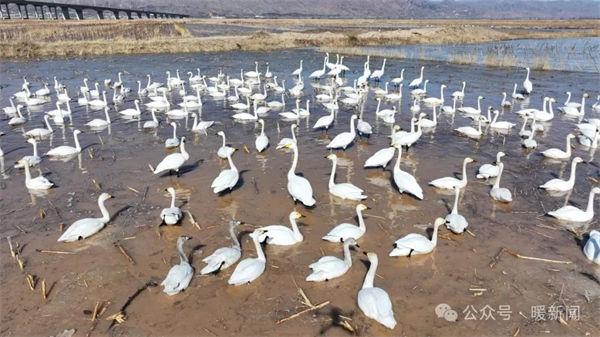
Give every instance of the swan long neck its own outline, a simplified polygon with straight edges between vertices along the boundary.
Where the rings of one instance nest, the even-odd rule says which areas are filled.
[[[333,159],[332,162],[332,168],[330,177],[328,187],[331,188],[335,185],[335,175],[337,164],[337,159]]]
[[[344,257],[344,261],[347,265],[352,266],[352,260],[349,247],[350,245],[349,241],[345,241],[343,247]]]
[[[99,198],[98,203],[102,216],[101,220],[105,223],[107,223],[110,219],[110,215],[107,209],[106,208],[104,203],[106,199],[104,198]]]
[[[460,190],[458,189],[456,189],[455,192],[455,198],[453,208],[451,214],[458,214],[458,206],[460,194]]]
[[[262,261],[266,261],[266,258],[259,241],[258,236],[259,235],[252,235],[253,240],[257,253],[257,259]]]
[[[184,240],[178,240],[177,242],[177,246],[180,258],[181,263],[188,263],[189,265],[189,261],[188,258],[184,252],[183,249]]]
[[[74,137],[75,147],[79,152],[81,152],[81,148],[78,138],[78,133],[74,133]]]
[[[371,261],[371,263],[368,271],[365,277],[363,284],[362,289],[369,288],[373,288],[374,284],[374,280],[378,263],[378,262]]]
[[[231,225],[229,227],[229,231],[232,249],[233,248],[240,250],[241,248],[241,246],[238,239],[234,229],[236,227]]]

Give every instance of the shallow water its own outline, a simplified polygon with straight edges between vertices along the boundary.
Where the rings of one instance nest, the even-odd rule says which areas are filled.
[[[151,117],[145,110],[139,123],[123,120],[111,109],[111,131],[87,132],[79,136],[84,150],[80,158],[66,163],[44,159],[40,170],[57,185],[47,196],[32,198],[24,187],[24,173],[8,168],[19,158],[32,152],[20,133],[41,125],[42,113],[31,111],[27,125],[10,130],[4,116],[0,128],[6,135],[0,139],[5,155],[0,197],[0,237],[12,236],[21,246],[26,271],[46,280],[50,293],[47,301],[42,301],[39,280],[35,292],[30,290],[16,264],[9,258],[7,244],[1,244],[2,265],[2,294],[2,335],[49,335],[71,327],[86,332],[92,324],[83,310],[93,310],[97,300],[112,301],[104,317],[117,312],[131,294],[150,279],[160,283],[173,263],[179,263],[174,244],[179,235],[193,236],[185,251],[193,249],[192,263],[198,272],[204,265],[200,260],[218,248],[229,244],[226,225],[232,217],[250,224],[239,229],[245,257],[256,255],[248,233],[255,225],[284,224],[294,207],[308,217],[300,221],[305,241],[293,247],[266,247],[267,269],[253,284],[232,288],[226,282],[233,268],[211,277],[196,275],[186,292],[170,298],[155,287],[139,295],[127,309],[128,321],[112,330],[111,335],[189,335],[193,334],[240,335],[347,335],[337,323],[340,315],[353,319],[349,323],[363,335],[509,335],[520,329],[521,335],[600,335],[597,314],[600,302],[599,268],[589,264],[568,225],[561,225],[542,215],[565,204],[565,197],[552,197],[535,187],[556,176],[567,177],[570,163],[543,161],[539,151],[552,147],[564,148],[564,137],[573,130],[574,120],[558,115],[537,138],[538,152],[523,151],[517,131],[522,122],[508,109],[499,118],[519,124],[507,137],[488,129],[480,142],[456,136],[452,129],[471,124],[463,115],[440,115],[437,129],[425,133],[417,144],[403,155],[403,169],[414,174],[426,194],[423,202],[397,192],[390,182],[392,165],[385,171],[360,167],[369,156],[387,145],[391,126],[375,118],[376,103],[369,94],[363,118],[373,126],[374,134],[337,153],[341,158],[335,181],[352,181],[370,197],[363,203],[373,208],[365,213],[367,232],[359,241],[361,251],[376,251],[380,261],[375,284],[390,293],[399,326],[391,332],[362,315],[355,302],[368,265],[363,254],[353,252],[354,265],[345,276],[319,285],[305,282],[309,265],[324,254],[341,256],[341,246],[320,240],[333,226],[343,222],[356,223],[355,202],[343,201],[329,195],[327,185],[332,164],[326,157],[327,136],[311,127],[326,112],[320,104],[311,104],[311,116],[299,122],[300,161],[297,171],[311,181],[318,206],[308,210],[290,200],[286,187],[291,154],[274,149],[279,138],[290,137],[290,122],[281,121],[275,110],[264,117],[271,146],[261,155],[254,150],[254,140],[261,130],[253,123],[234,123],[226,103],[205,98],[201,119],[217,121],[207,135],[190,133],[191,121],[180,120],[179,135],[188,137],[187,149],[191,156],[180,178],[151,175],[148,164],[155,166],[165,155],[164,140],[173,134],[169,125],[154,132],[140,132],[141,124]],[[155,81],[165,82],[165,71],[200,69],[210,77],[218,70],[239,78],[239,69],[252,70],[254,60],[270,62],[271,70],[292,87],[292,72],[303,58],[306,74],[322,67],[322,55],[309,51],[297,50],[261,53],[186,54],[53,60],[25,63],[3,62],[1,107],[8,106],[8,95],[19,90],[24,77],[49,81],[55,75],[70,88],[72,98],[85,77],[100,83],[125,69],[124,83],[136,91],[135,81],[150,73]],[[429,96],[438,96],[441,83],[449,85],[446,95],[459,89],[460,81],[467,81],[465,106],[475,106],[477,95],[485,96],[483,107],[500,105],[501,91],[511,91],[514,82],[521,84],[526,72],[416,61],[389,61],[385,76],[394,77],[405,67],[407,82],[418,76],[419,67],[424,64]],[[424,228],[451,209],[454,196],[426,186],[431,179],[460,174],[462,160],[468,155],[479,161],[466,168],[470,181],[462,195],[458,210],[467,218],[473,235],[447,235],[431,255],[408,258],[387,258],[396,239],[409,233],[426,233]],[[573,92],[577,101],[585,90],[595,97],[596,74],[555,72],[532,72],[534,92],[524,106],[541,108],[541,97],[548,94],[563,103],[565,89]],[[67,226],[79,218],[99,215],[96,204],[99,192],[94,182],[117,198],[106,202],[114,220],[98,234],[80,243],[58,244],[60,222]],[[232,193],[217,197],[208,186],[227,163],[215,156],[222,139],[213,133],[224,129],[228,143],[239,149],[232,158],[241,173],[241,181]],[[493,162],[497,151],[507,152],[502,185],[512,191],[515,200],[509,206],[491,202],[488,182],[473,181],[478,166]],[[598,184],[585,178],[598,178],[598,160],[592,152],[574,143],[574,153],[590,163],[578,166],[577,182],[568,202],[582,208],[587,204],[589,189]],[[74,104],[72,125],[56,129],[52,138],[39,143],[40,153],[64,143],[72,145],[72,130],[105,115]],[[193,214],[203,230],[192,227],[186,213],[181,226],[161,228],[162,236],[156,234],[160,210],[171,201],[163,188],[176,186],[179,206]],[[530,318],[531,306],[559,304],[581,307],[581,319],[564,325],[555,320],[535,322]],[[471,305],[477,310],[509,304],[512,312],[510,320],[465,319]],[[315,304],[330,300],[329,306],[276,326],[275,322],[303,309],[294,281]],[[487,266],[502,247],[526,256],[572,261],[571,265],[522,260],[505,253],[494,268]],[[329,137],[348,130],[352,108],[341,108]],[[408,129],[411,103],[406,88],[395,123]],[[448,303],[458,314],[459,322],[449,322],[436,316],[435,309],[439,303]],[[363,57],[347,57],[343,62],[354,70],[362,69]],[[137,263],[132,266],[112,244],[118,240]],[[36,249],[74,251],[76,255],[53,255],[38,253]],[[577,228],[579,234],[598,227],[598,219]],[[107,334],[109,322],[101,319],[94,333]],[[130,95],[120,109],[131,108],[136,95]],[[307,80],[304,100],[315,96]],[[383,59],[372,58],[371,69],[379,68]],[[481,296],[474,296],[471,288],[486,288]],[[346,73],[350,85],[358,72]],[[170,99],[179,104],[179,95],[173,91]],[[287,98],[287,111],[295,105],[293,99]],[[586,105],[588,117],[592,115],[591,100]],[[54,109],[53,105],[43,105],[42,111]],[[280,99],[270,94],[268,100]]]
[[[382,50],[392,50],[407,59],[424,59],[436,61],[453,61],[469,59],[476,64],[483,65],[488,57],[495,59],[499,56],[514,65],[522,64],[534,67],[538,64],[545,63],[548,70],[559,70],[600,73],[600,37],[579,37],[577,38],[545,39],[528,39],[470,44],[441,44],[362,47],[372,53],[376,53]]]

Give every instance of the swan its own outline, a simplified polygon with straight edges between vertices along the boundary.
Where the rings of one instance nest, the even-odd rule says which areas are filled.
[[[593,204],[594,204],[594,194],[600,194],[600,187],[594,187],[591,191],[589,196],[587,208],[585,211],[579,209],[573,206],[568,205],[561,208],[557,210],[549,212],[548,215],[564,221],[581,222],[586,222],[592,220],[594,216]]]
[[[462,175],[462,179],[460,180],[456,178],[452,177],[447,177],[436,179],[430,182],[429,185],[432,186],[443,189],[452,189],[455,187],[464,188],[467,184],[467,175],[466,170],[467,164],[471,163],[476,162],[473,158],[468,157],[463,160]]]
[[[442,113],[453,114],[456,112],[456,105],[457,99],[455,98],[453,98],[453,105],[451,106],[442,106],[440,110]]]
[[[41,138],[49,135],[53,133],[53,130],[50,125],[49,120],[50,116],[46,115],[43,117],[46,125],[46,128],[39,128],[33,129],[25,133],[24,136],[26,137]]]
[[[194,268],[191,266],[187,257],[183,250],[183,244],[192,237],[182,236],[177,239],[177,247],[180,258],[180,264],[173,266],[169,271],[166,278],[162,281],[161,286],[164,286],[163,292],[171,296],[172,296],[184,291],[189,286],[194,274]]]
[[[462,101],[464,98],[465,94],[466,82],[463,81],[462,84],[462,90],[460,91],[455,91],[452,95],[453,99],[460,100]]]
[[[478,121],[478,129],[476,129],[470,126],[468,126],[460,127],[454,130],[458,132],[459,133],[467,137],[475,139],[479,139],[481,137],[482,133],[481,126],[483,118],[483,116],[479,116]]]
[[[299,230],[297,225],[296,220],[304,216],[296,211],[292,211],[289,216],[289,220],[291,225],[291,229],[288,227],[280,225],[273,225],[259,228],[262,234],[260,234],[259,239],[260,243],[265,243],[273,245],[279,245],[283,246],[294,245],[303,241],[304,237]]]
[[[271,101],[266,103],[268,107],[273,108],[271,109],[276,109],[285,107],[285,101],[284,96],[285,96],[282,92],[281,97],[281,101]]]
[[[29,156],[24,156],[21,160],[25,161],[28,166],[32,167],[38,164],[42,161],[42,158],[38,156],[37,145],[37,141],[33,138],[29,138],[26,142],[33,145],[33,155]],[[18,169],[23,168],[24,168],[24,164],[17,163],[14,167]]]
[[[486,164],[482,165],[479,169],[476,177],[479,179],[487,179],[497,177],[499,173],[499,168],[498,164],[501,163],[501,158],[502,158],[507,155],[503,152],[498,152],[496,156],[496,162],[492,164]]]
[[[401,170],[400,165],[402,153],[402,147],[395,145],[398,149],[398,158],[394,167],[393,174],[394,183],[395,183],[401,193],[405,192],[410,194],[414,196],[420,200],[423,200],[423,191],[416,180],[414,176],[407,172]]]
[[[155,115],[156,109],[151,109],[152,121],[146,121],[143,126],[144,129],[154,129],[158,128],[159,124],[159,122]]]
[[[527,74],[526,78],[523,83],[524,90],[523,92],[528,95],[531,93],[533,88],[532,83],[529,78],[530,76],[530,68],[528,67],[524,68],[527,70]]]
[[[185,137],[181,137],[180,145],[180,149],[181,153],[173,153],[168,155],[157,165],[156,169],[151,169],[155,175],[165,171],[175,171],[179,177],[179,170],[188,159],[189,161],[189,155],[185,149]]]
[[[338,157],[334,154],[329,154],[326,158],[331,160],[333,164],[331,173],[329,181],[329,192],[333,195],[343,199],[354,200],[363,200],[368,197],[362,193],[365,191],[361,189],[350,183],[345,183],[335,184],[335,174],[337,163]]]
[[[419,87],[423,80],[424,70],[425,67],[423,66],[422,65],[420,73],[420,77],[413,80],[409,85],[409,87],[415,88]]]
[[[380,167],[385,168],[393,158],[396,149],[393,145],[389,147],[385,148],[378,151],[366,160],[364,166],[365,168],[374,167]]]
[[[51,188],[54,184],[41,175],[35,178],[31,178],[28,162],[22,159],[16,163],[22,166],[25,170],[25,178],[26,176],[25,183],[26,187],[30,190],[46,190]]]
[[[263,151],[268,147],[269,143],[269,139],[267,135],[265,134],[264,129],[264,120],[262,119],[257,120],[259,121],[257,122],[261,124],[261,131],[260,135],[256,138],[255,143],[256,148],[259,153]]]
[[[429,82],[429,80],[425,80],[424,83],[423,89],[418,89],[420,88],[415,89],[410,92],[410,95],[415,96],[426,96],[427,92],[427,85]]]
[[[18,117],[14,117],[9,120],[8,125],[18,125],[23,124],[27,122],[27,118],[23,117],[22,113],[21,112],[21,108],[23,108],[23,106],[19,104],[18,106],[17,104],[17,111]]]
[[[578,139],[578,141],[581,145],[592,148],[594,149],[598,147],[598,143],[600,139],[600,130],[596,130],[595,136],[591,138],[584,134],[580,135]]]
[[[506,92],[502,92],[503,98],[500,104],[501,106],[505,108],[509,108],[512,107],[512,102],[506,100],[507,96],[507,93]]]
[[[454,187],[455,194],[455,198],[453,208],[450,214],[445,217],[446,223],[446,227],[451,231],[456,234],[460,234],[466,231],[468,226],[468,223],[464,216],[458,213],[458,206],[460,194],[460,188],[457,186]]]
[[[327,241],[336,243],[339,242],[344,242],[348,239],[353,238],[351,239],[357,240],[363,236],[366,231],[365,223],[363,218],[362,211],[366,210],[370,208],[362,204],[356,205],[356,211],[358,219],[359,226],[354,225],[349,223],[343,223],[335,227],[326,235],[321,238]]]
[[[297,166],[298,160],[298,150],[297,143],[295,141],[286,143],[285,148],[291,148],[293,152],[293,160],[292,165],[287,175],[288,179],[287,189],[292,198],[294,202],[299,201],[307,207],[311,207],[315,205],[316,201],[313,196],[313,192],[312,187],[309,181],[305,178],[301,176],[296,175],[295,172]],[[292,133],[294,132],[294,128],[292,128]]]
[[[422,255],[431,253],[435,248],[437,244],[439,226],[446,224],[446,220],[443,218],[437,218],[434,223],[434,228],[431,240],[420,234],[411,233],[395,241],[394,248],[389,255],[390,257],[403,256],[411,257],[413,255]]]
[[[60,242],[72,242],[82,240],[99,232],[110,220],[110,215],[104,204],[107,199],[115,198],[111,195],[103,192],[98,199],[98,205],[102,214],[102,218],[86,218],[78,220],[71,225],[60,237],[57,241]]]
[[[84,132],[79,130],[75,130],[73,131],[75,147],[67,146],[66,145],[57,147],[50,150],[44,155],[48,156],[61,157],[74,155],[80,153],[82,149],[78,139],[78,135]]]
[[[401,84],[402,83],[404,79],[404,75],[405,69],[401,69],[400,77],[393,78],[390,82],[395,85],[397,86]]]
[[[561,150],[556,148],[552,148],[544,151],[541,153],[546,157],[556,159],[567,159],[571,157],[571,139],[575,138],[576,136],[572,134],[568,134],[566,138],[566,151]]]
[[[243,222],[233,220],[229,222],[229,231],[231,243],[231,247],[221,247],[216,250],[209,256],[208,256],[202,260],[207,264],[200,272],[203,275],[214,273],[227,268],[231,266],[238,261],[241,257],[242,250],[239,241],[235,232],[235,227],[243,224]]]
[[[365,253],[369,260],[370,266],[365,278],[362,288],[359,292],[357,298],[359,307],[367,317],[371,318],[389,329],[394,329],[397,324],[394,315],[391,301],[389,296],[386,291],[373,285],[377,267],[378,265],[378,256],[374,253]]]
[[[84,125],[88,126],[90,128],[102,128],[107,126],[112,123],[111,122],[109,114],[109,108],[105,106],[105,118],[107,119],[94,119]]]
[[[332,124],[333,124],[335,115],[335,110],[331,110],[330,114],[319,118],[313,127],[313,129],[318,129],[323,128],[327,131]]]
[[[432,120],[425,118],[421,118],[423,119],[419,120],[419,126],[423,127],[424,128],[432,128],[437,126],[437,118],[436,105],[433,105],[433,118]]]
[[[216,134],[222,137],[222,146],[218,149],[217,154],[220,158],[224,159],[228,159],[228,155],[232,154],[236,150],[235,149],[231,147],[226,145],[226,137],[224,131],[220,131]]]
[[[17,109],[14,103],[14,101],[12,97],[9,99],[11,106],[9,107],[4,107],[2,108],[4,113],[8,115],[13,115],[17,113]]]
[[[501,176],[505,165],[501,162],[498,163],[499,171],[498,175],[492,188],[490,191],[490,196],[494,199],[498,201],[508,203],[512,202],[512,195],[509,189],[505,188],[500,188],[499,183],[500,185]]]
[[[255,280],[262,275],[266,267],[266,259],[259,240],[259,235],[263,233],[257,228],[250,236],[254,243],[257,253],[257,258],[248,258],[241,261],[236,267],[229,279],[227,284],[234,285],[239,285],[248,284]]]
[[[477,109],[476,109],[472,107],[462,107],[457,109],[458,112],[469,114],[481,114],[481,100],[485,99],[484,98],[483,96],[478,96],[477,105]]]
[[[165,142],[165,147],[168,148],[174,148],[179,146],[180,142],[177,136],[176,129],[177,131],[177,124],[174,122],[169,123],[173,128],[173,138],[168,138]]]
[[[560,111],[567,115],[572,116],[584,116],[585,112],[584,110],[585,108],[585,99],[590,97],[587,93],[584,93],[582,97],[582,102],[580,108],[578,108],[571,106],[566,106],[559,108]]]
[[[435,106],[439,105],[443,105],[444,101],[444,93],[443,95],[444,88],[448,88],[447,87],[446,85],[441,85],[440,94],[440,98],[432,97],[427,98],[423,99],[423,102],[426,104]]]
[[[300,64],[299,68],[295,69],[292,73],[292,75],[295,75],[299,77],[301,76],[303,69],[303,60],[300,60]]]
[[[495,129],[500,129],[505,130],[510,129],[516,125],[516,124],[505,121],[497,121],[499,115],[499,111],[498,110],[494,110],[493,115],[494,113],[494,117],[489,126]]]
[[[524,96],[521,94],[516,92],[517,86],[516,82],[514,85],[513,93],[512,94],[512,98],[518,100],[524,100]]]
[[[88,105],[98,108],[99,107],[104,107],[108,105],[106,97],[106,91],[102,91],[102,95],[103,99],[102,100],[98,99],[93,100],[88,102]]]
[[[597,264],[600,264],[600,232],[596,230],[592,230],[589,235],[589,238],[585,245],[583,249],[584,255],[591,261]]]
[[[227,159],[231,169],[227,169],[220,172],[219,176],[215,179],[211,185],[214,193],[219,193],[228,189],[232,190],[238,182],[239,178],[239,173],[233,162],[231,158],[232,153],[227,153]],[[236,150],[234,147],[232,152]]]
[[[305,280],[309,282],[318,282],[327,281],[344,275],[352,266],[352,258],[350,254],[350,245],[359,248],[360,247],[353,238],[345,239],[343,246],[344,258],[343,260],[333,256],[323,256],[318,261],[308,265],[312,272]]]
[[[342,148],[345,150],[354,140],[356,133],[354,124],[357,117],[356,115],[352,115],[350,122],[350,132],[344,132],[337,135],[325,148],[332,149],[337,149]]]
[[[313,78],[316,80],[320,80],[325,74],[326,68],[326,64],[329,58],[325,57],[323,67],[323,68],[324,69],[315,71],[309,75],[309,78]]]
[[[572,162],[571,167],[571,172],[570,176],[568,180],[564,180],[556,178],[557,179],[553,179],[538,187],[549,191],[556,191],[560,192],[569,191],[574,187],[576,175],[576,165],[579,163],[585,163],[581,157],[575,157]]]
[[[168,225],[175,225],[181,220],[182,216],[182,212],[180,208],[175,206],[176,195],[174,187],[170,187],[165,190],[171,195],[171,202],[170,207],[164,208],[161,212],[160,217],[162,221],[161,225],[165,224]]]
[[[211,127],[214,123],[214,121],[198,121],[198,114],[193,114],[194,120],[193,126],[192,127],[192,131],[197,132],[202,131],[206,132],[207,129]]]
[[[376,79],[374,80],[379,81],[380,79],[384,74],[386,59],[384,58],[382,66],[380,70],[376,70],[372,72],[372,73],[370,76],[371,79]]]

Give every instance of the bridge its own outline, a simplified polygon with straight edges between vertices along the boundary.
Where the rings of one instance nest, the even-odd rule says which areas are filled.
[[[67,4],[39,1],[13,0],[0,0],[0,15],[2,19],[12,19],[11,6],[13,10],[12,13],[19,13],[17,18],[24,19],[60,19],[69,20],[75,18],[79,20],[84,20],[84,10],[89,16],[89,11],[96,16],[97,19],[104,19],[109,16],[119,20],[121,18],[134,19],[136,15],[139,19],[145,18],[150,19],[155,18],[172,19],[189,17],[189,15],[178,14],[161,12],[144,10],[82,5],[76,4]],[[108,15],[104,15],[108,12]]]

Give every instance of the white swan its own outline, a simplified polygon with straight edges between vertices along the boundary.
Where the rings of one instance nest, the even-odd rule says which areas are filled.
[[[498,175],[492,188],[490,191],[490,196],[494,199],[498,201],[508,203],[512,202],[512,195],[509,189],[505,188],[500,188],[499,183],[500,185],[501,176],[505,165],[501,162],[498,163],[499,171]]]
[[[426,67],[422,66],[420,72],[420,77],[413,80],[409,85],[409,87],[415,87],[413,88],[419,87],[423,80],[424,70],[424,68]]]
[[[498,152],[496,156],[496,162],[492,164],[486,164],[482,165],[479,169],[476,177],[479,179],[487,179],[497,177],[499,173],[499,163],[501,163],[501,158],[507,155],[503,152]]]
[[[84,132],[79,130],[75,130],[73,131],[75,147],[67,146],[66,145],[57,147],[50,150],[44,155],[49,156],[53,156],[57,157],[68,156],[74,155],[80,153],[82,150],[78,138],[79,133],[80,134]]]
[[[171,225],[175,225],[181,220],[182,216],[182,212],[180,208],[175,206],[176,195],[174,187],[170,187],[165,190],[171,195],[171,202],[170,207],[164,208],[161,212],[160,217],[162,221],[161,224]]]
[[[583,159],[579,157],[575,157],[572,162],[571,167],[571,171],[570,176],[568,180],[564,180],[556,178],[557,179],[553,179],[538,187],[549,191],[555,191],[562,192],[571,190],[574,187],[576,175],[576,165],[579,163],[584,163]]]
[[[102,128],[107,126],[112,123],[111,122],[109,114],[109,108],[105,106],[105,118],[107,119],[94,119],[91,121],[85,124],[87,126],[92,129],[97,128]]]
[[[335,184],[335,174],[337,163],[338,157],[334,154],[329,154],[326,158],[331,160],[333,164],[331,173],[329,181],[329,192],[333,195],[343,199],[354,200],[363,200],[368,197],[362,193],[365,191],[361,189],[350,183],[343,183]]]
[[[316,201],[313,196],[313,192],[312,187],[309,181],[305,178],[301,176],[296,175],[295,172],[298,161],[298,149],[296,141],[292,141],[285,144],[285,148],[291,148],[293,152],[293,160],[292,165],[289,170],[287,175],[288,179],[287,189],[292,198],[294,202],[299,201],[307,207],[311,207],[315,205]],[[292,126],[292,133],[294,136],[294,126]]]
[[[345,150],[349,145],[353,142],[356,135],[356,132],[354,124],[357,117],[356,115],[352,115],[350,122],[350,132],[344,132],[337,135],[325,148],[332,149],[336,149],[341,148]]]
[[[28,166],[32,167],[38,164],[42,161],[42,158],[38,156],[37,146],[37,142],[34,138],[30,138],[25,142],[32,144],[33,146],[33,155],[29,156],[24,156],[21,160],[25,161]],[[14,167],[18,169],[23,168],[24,168],[24,164],[17,163]]]
[[[46,128],[39,128],[33,129],[29,131],[24,134],[25,137],[40,138],[45,137],[53,133],[53,130],[50,125],[49,120],[50,116],[46,115],[43,117],[46,125]]]
[[[524,91],[525,94],[529,94],[532,92],[533,88],[532,83],[529,78],[530,76],[530,68],[526,66],[527,74],[526,78],[523,83]]]
[[[179,177],[179,170],[188,159],[189,161],[189,155],[185,149],[185,137],[182,137],[180,143],[180,149],[181,153],[173,153],[168,155],[159,163],[155,169],[151,168],[154,175],[158,174],[165,171],[175,171]]]
[[[410,194],[416,197],[421,200],[423,200],[423,191],[416,180],[414,176],[407,172],[401,170],[400,165],[402,153],[402,149],[401,146],[396,146],[398,149],[398,158],[395,165],[393,173],[393,178],[396,185],[401,193],[405,192]]]
[[[257,150],[259,153],[263,151],[268,147],[269,143],[269,139],[267,135],[265,134],[264,129],[264,120],[262,119],[257,120],[259,121],[257,122],[261,124],[261,131],[260,135],[256,138],[255,142],[255,146]]]
[[[98,199],[98,205],[102,214],[102,218],[87,218],[81,219],[73,223],[60,237],[57,241],[60,242],[72,242],[82,240],[99,232],[110,220],[110,215],[104,204],[106,200],[114,197],[109,194],[103,192]]]
[[[353,238],[345,239],[343,246],[344,258],[343,260],[333,256],[323,256],[318,261],[308,265],[312,272],[305,280],[309,282],[318,282],[327,281],[344,275],[352,266],[352,258],[350,254],[350,246],[360,247]]]
[[[594,204],[594,194],[600,194],[600,187],[593,187],[589,195],[588,203],[587,208],[585,211],[579,209],[573,206],[568,205],[561,208],[555,211],[548,212],[548,215],[564,221],[582,222],[586,222],[592,220],[594,216],[593,204]]]
[[[566,150],[564,151],[557,148],[553,148],[543,151],[542,154],[546,157],[556,159],[567,159],[571,157],[571,139],[575,138],[575,135],[571,134],[568,134],[566,138]]]
[[[389,329],[394,329],[397,324],[394,315],[391,301],[389,296],[386,291],[373,285],[374,280],[378,263],[378,256],[374,253],[365,253],[367,256],[371,264],[365,278],[362,288],[359,292],[357,298],[359,307],[367,317],[371,318]]]
[[[143,128],[146,129],[154,129],[158,128],[159,124],[159,122],[157,118],[155,113],[156,111],[155,109],[151,109],[152,120],[151,121],[147,121],[143,124]]]
[[[185,290],[189,286],[194,274],[194,268],[190,265],[187,257],[183,250],[183,244],[192,238],[185,236],[180,236],[177,241],[177,247],[180,258],[180,264],[174,266],[170,269],[166,278],[162,281],[161,286],[164,286],[163,292],[171,296],[175,295]]]
[[[585,245],[583,249],[584,255],[591,261],[595,263],[600,265],[600,233],[596,230],[592,230],[589,235],[589,238]]]
[[[442,218],[437,218],[434,223],[434,228],[431,240],[420,234],[411,233],[395,241],[394,248],[389,255],[390,257],[403,256],[411,257],[413,255],[422,255],[431,253],[435,248],[437,244],[438,234],[438,230],[440,226],[446,224],[446,220]]]
[[[180,141],[177,136],[176,129],[177,131],[177,123],[173,122],[169,123],[173,128],[173,137],[171,138],[166,139],[165,143],[165,147],[167,148],[171,148],[178,147],[180,143]]]
[[[248,284],[255,280],[262,275],[266,267],[266,259],[259,240],[259,235],[262,234],[260,230],[256,229],[250,236],[254,243],[257,253],[257,258],[248,258],[241,261],[236,267],[229,279],[227,284],[234,285],[239,285]]]
[[[219,176],[215,179],[211,185],[214,193],[219,193],[227,189],[233,190],[239,179],[239,173],[231,158],[231,153],[227,153],[227,159],[231,169],[227,169],[220,172]],[[234,147],[233,151],[237,150]]]
[[[226,136],[224,132],[220,131],[216,134],[222,137],[222,146],[218,149],[217,154],[220,158],[224,159],[228,159],[228,155],[232,154],[235,150],[234,148],[226,145]]]
[[[362,211],[369,209],[371,209],[363,204],[358,204],[356,207],[356,212],[358,218],[359,226],[354,225],[349,223],[343,223],[335,227],[326,235],[322,237],[322,239],[331,242],[343,242],[350,238],[357,240],[365,234],[366,230],[365,223],[363,218]]]
[[[296,211],[294,211],[289,214],[289,220],[292,228],[280,225],[273,225],[259,228],[262,234],[260,234],[259,239],[260,242],[274,245],[279,245],[283,246],[294,245],[303,241],[304,238],[297,225],[296,220],[304,216]]]
[[[473,158],[468,157],[463,160],[462,175],[462,179],[460,180],[454,177],[447,177],[436,179],[430,182],[429,185],[439,188],[444,189],[452,189],[456,187],[463,188],[467,185],[467,177],[466,168],[467,164],[471,163],[476,162]]]
[[[468,227],[468,223],[464,216],[460,215],[458,212],[458,206],[460,194],[460,188],[457,186],[454,187],[455,194],[455,198],[453,208],[450,214],[445,217],[446,223],[446,227],[451,231],[456,234],[460,234],[466,231],[467,227]]]
[[[236,263],[241,257],[242,252],[240,244],[234,229],[244,223],[242,222],[233,220],[229,222],[229,231],[231,243],[231,247],[221,247],[216,250],[209,256],[208,256],[202,260],[207,264],[200,272],[203,275],[214,273],[227,268]]]
[[[31,178],[28,162],[24,160],[19,160],[17,163],[23,166],[25,170],[25,183],[26,187],[30,190],[46,190],[51,188],[54,184],[41,175],[35,178]]]

